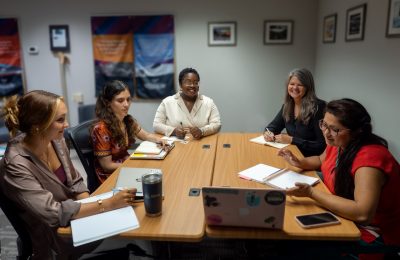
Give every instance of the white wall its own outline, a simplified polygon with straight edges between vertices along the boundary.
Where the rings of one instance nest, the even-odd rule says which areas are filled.
[[[376,0],[363,1],[357,0],[338,0],[334,1],[319,0],[318,23],[317,49],[315,69],[315,76],[318,83],[318,93],[327,100],[345,97],[353,98],[361,102],[370,113],[373,119],[373,126],[376,133],[388,140],[390,149],[398,160],[400,156],[400,140],[398,133],[400,126],[400,85],[399,81],[400,65],[400,38],[385,38],[388,7],[388,1]],[[367,3],[366,27],[364,40],[355,42],[345,42],[346,9]],[[322,44],[321,35],[323,17],[337,12],[338,16],[336,43],[330,44]]]
[[[40,0],[34,1],[12,0],[0,0],[0,17],[15,17],[19,19],[28,90],[43,89],[61,94],[59,65],[57,60],[50,51],[48,25],[53,24],[68,24],[70,28],[71,48],[67,79],[72,126],[77,123],[77,109],[72,100],[72,93],[83,92],[85,103],[94,103],[94,71],[89,17],[97,15],[118,15],[172,14],[175,20],[176,76],[181,69],[188,66],[198,69],[201,77],[201,92],[213,98],[221,111],[223,126],[222,131],[260,131],[275,114],[282,103],[287,72],[296,67],[307,67],[314,73],[318,95],[325,100],[344,97],[352,97],[363,103],[371,113],[376,132],[388,140],[393,153],[398,159],[400,155],[400,141],[396,133],[400,127],[398,118],[400,90],[397,75],[400,71],[400,38],[385,39],[388,0],[279,0],[253,0],[241,1],[219,0],[190,1],[178,0],[161,1],[153,0],[74,0],[64,1]],[[263,45],[263,22],[267,19],[294,19],[294,45]],[[208,21],[237,21],[237,47],[207,47],[207,25]],[[365,40],[357,42],[344,42],[344,33],[346,9],[364,3],[368,3]],[[134,102],[130,111],[145,128],[151,131],[153,116],[160,101]],[[321,28],[323,17],[334,12],[338,12],[338,27],[336,44],[321,44]],[[27,50],[32,44],[40,47],[40,55],[28,55]]]
[[[90,17],[97,15],[110,15],[173,14],[175,19],[176,59],[176,79],[180,70],[188,66],[196,68],[201,76],[201,92],[214,99],[222,114],[223,131],[260,131],[278,110],[282,102],[286,75],[293,67],[307,67],[313,70],[315,57],[315,42],[317,7],[317,0],[302,0],[298,1],[288,0],[257,0],[237,1],[223,0],[187,1],[171,0],[167,1],[147,0],[91,0],[79,1],[75,0],[63,1],[42,0],[34,1],[12,0],[0,0],[0,16],[14,16],[19,18],[20,29],[28,90],[43,89],[61,94],[60,71],[57,58],[50,52],[48,25],[69,24],[71,42],[70,65],[68,66],[67,79],[71,125],[77,124],[77,112],[76,105],[72,100],[72,93],[83,92],[85,103],[94,103],[94,72],[90,24]],[[294,45],[263,46],[263,21],[267,19],[291,19],[295,21]],[[208,21],[237,21],[237,47],[207,47],[207,25]],[[152,130],[152,121],[159,101],[133,103],[131,112],[147,130]],[[37,45],[40,49],[39,55],[28,55],[27,50],[30,45]]]

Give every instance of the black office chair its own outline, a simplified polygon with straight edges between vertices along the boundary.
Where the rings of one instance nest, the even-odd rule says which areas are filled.
[[[90,104],[86,105],[82,105],[78,106],[78,115],[79,123],[85,122],[92,119],[96,118],[95,111],[95,104]]]
[[[93,119],[82,123],[74,127],[66,129],[67,136],[70,142],[75,149],[80,160],[86,172],[87,176],[87,185],[90,192],[91,193],[97,189],[100,184],[95,173],[94,162],[94,156],[92,144],[89,130],[93,123],[95,123],[97,119]]]
[[[6,216],[18,235],[17,242],[18,255],[17,258],[19,260],[23,260],[28,259],[32,254],[32,244],[30,236],[27,230],[26,230],[24,221],[21,219],[17,213],[18,211],[15,205],[11,200],[6,197],[1,188],[0,189],[0,207],[3,211]]]

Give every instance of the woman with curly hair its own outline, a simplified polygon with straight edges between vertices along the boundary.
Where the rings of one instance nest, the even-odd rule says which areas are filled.
[[[128,114],[129,108],[131,104],[131,96],[128,86],[123,82],[118,80],[114,80],[106,83],[101,94],[99,96],[96,103],[96,115],[99,120],[92,126],[91,133],[95,158],[95,169],[98,180],[102,183],[107,179],[112,172],[116,169],[129,157],[128,148],[135,143],[136,136],[138,139],[159,143],[165,148],[165,141],[156,135],[146,132],[131,115]]]

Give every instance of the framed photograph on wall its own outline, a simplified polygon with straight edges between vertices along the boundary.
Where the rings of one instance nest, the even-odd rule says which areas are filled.
[[[293,32],[294,22],[291,20],[268,20],[264,21],[264,43],[265,45],[272,44],[292,44],[293,40]]]
[[[208,25],[208,45],[211,46],[236,46],[236,22],[209,22]]]
[[[69,32],[68,25],[50,25],[49,27],[50,41],[50,47],[51,51],[56,52],[68,52],[70,51],[70,47]]]
[[[366,19],[366,14],[367,4],[363,4],[358,6],[351,8],[347,10],[346,21],[345,41],[360,41],[364,39],[364,35]]]
[[[322,34],[323,38],[323,43],[334,43],[336,39],[336,31],[337,19],[337,15],[336,13],[324,17],[323,24],[323,30]]]
[[[400,37],[400,0],[389,0],[388,16],[387,23],[386,37]]]

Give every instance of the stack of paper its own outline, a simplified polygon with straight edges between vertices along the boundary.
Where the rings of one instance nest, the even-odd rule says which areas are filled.
[[[291,171],[287,169],[281,169],[270,166],[263,164],[259,164],[238,173],[239,177],[250,180],[256,181],[262,183],[267,184],[274,187],[283,189],[287,189],[295,187],[296,182],[306,183],[310,185],[313,185],[319,182],[319,178],[307,176],[296,172]]]
[[[140,227],[135,212],[131,206],[126,207],[122,208],[74,220],[71,221],[72,237],[74,246],[78,246],[102,239],[108,237]],[[107,193],[81,200],[76,202],[87,203],[96,201],[99,199],[104,199],[112,196],[112,192],[107,192]]]
[[[289,145],[290,144],[286,144],[275,142],[269,142],[265,141],[264,137],[262,134],[261,136],[254,138],[250,139],[250,141],[256,143],[271,146],[280,149],[285,147]]]

